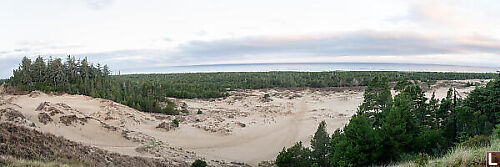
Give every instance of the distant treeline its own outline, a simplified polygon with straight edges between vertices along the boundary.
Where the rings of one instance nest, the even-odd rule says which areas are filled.
[[[132,82],[140,86],[151,87],[158,94],[164,96],[182,98],[211,98],[227,96],[227,89],[256,89],[265,88],[284,87],[288,88],[293,87],[313,87],[317,88],[324,87],[351,86],[366,86],[371,79],[375,77],[386,77],[388,81],[411,80],[419,80],[424,82],[428,81],[443,80],[485,79],[489,79],[493,78],[498,74],[492,73],[469,73],[415,72],[371,71],[337,71],[333,72],[231,72],[209,73],[193,73],[171,74],[133,74],[129,75],[113,76],[114,79],[121,82]]]
[[[490,82],[484,87],[476,87],[464,100],[456,95],[454,90],[450,88],[446,97],[440,100],[435,98],[434,93],[430,99],[425,96],[424,92],[419,86],[409,82],[399,82],[401,86],[396,96],[392,97],[388,79],[375,77],[368,85],[364,93],[364,100],[357,113],[350,119],[348,124],[329,135],[327,131],[325,121],[320,124],[312,140],[310,148],[304,147],[301,142],[280,152],[276,159],[276,163],[279,167],[302,166],[366,166],[381,165],[391,162],[409,160],[424,161],[431,156],[438,156],[442,155],[453,146],[474,147],[483,147],[490,142],[490,137],[497,124],[495,132],[500,133],[500,80],[496,79]]]
[[[54,59],[50,58],[46,60],[39,56],[33,61],[26,57],[24,57],[19,67],[13,71],[13,75],[8,82],[9,84],[17,87],[18,89],[27,91],[38,90],[49,92],[65,92],[71,94],[81,94],[99,98],[108,99],[131,107],[141,111],[172,114],[176,114],[174,103],[168,101],[165,97],[155,93],[153,88],[140,85],[133,81],[117,81],[110,76],[110,71],[107,65],[102,66],[101,64],[94,65],[88,62],[87,58],[75,60],[75,58],[70,56],[64,61],[59,58]],[[166,102],[166,107],[160,107],[159,102]]]
[[[425,81],[434,80],[481,79],[493,78],[497,74],[491,73],[444,73],[422,72],[381,72],[359,71],[317,72],[239,72],[205,73],[161,74],[110,75],[110,71],[107,65],[95,64],[88,62],[87,58],[77,60],[69,55],[65,60],[58,58],[45,60],[39,56],[33,61],[25,56],[18,68],[13,71],[13,76],[8,80],[9,84],[26,91],[39,90],[47,92],[65,92],[71,94],[80,94],[107,99],[126,105],[141,111],[172,114],[178,114],[175,105],[165,97],[190,98],[213,98],[229,96],[227,90],[240,89],[252,89],[282,87],[323,87],[367,85],[372,78],[379,76],[387,77],[391,81],[397,81],[402,79],[419,80]],[[160,106],[160,102],[164,102],[167,106]]]

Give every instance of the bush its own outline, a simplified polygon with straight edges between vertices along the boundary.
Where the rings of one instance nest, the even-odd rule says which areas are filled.
[[[464,147],[474,148],[477,147],[484,147],[489,146],[491,141],[490,138],[491,137],[481,135],[479,136],[475,136],[461,143],[460,145]]]
[[[173,123],[174,127],[179,127],[179,121],[177,119],[173,119],[175,120],[172,120],[172,125]]]
[[[264,98],[270,98],[270,95],[266,93],[264,96]]]
[[[493,137],[498,138],[496,139],[500,138],[500,124],[496,125],[496,129],[495,127],[493,134]]]
[[[191,165],[191,167],[206,167],[207,165],[207,163],[205,161],[201,160],[197,159],[199,160],[194,161]]]
[[[310,166],[311,164],[311,160],[309,159],[310,155],[310,150],[307,148],[303,147],[301,142],[298,142],[293,146],[287,149],[283,148],[283,149],[278,155],[276,158],[275,163],[278,167],[303,166]]]
[[[197,114],[202,114],[204,113],[200,110],[202,109],[198,109]]]
[[[467,82],[465,86],[467,87],[476,86],[480,86],[480,84],[479,83],[471,82]]]
[[[181,112],[188,114],[189,114],[189,112],[187,108],[188,108],[187,104],[183,102],[181,106]]]
[[[428,162],[429,162],[430,156],[428,154],[424,153],[419,153],[417,159],[416,158],[415,163],[418,165],[416,166],[422,167],[427,166]]]

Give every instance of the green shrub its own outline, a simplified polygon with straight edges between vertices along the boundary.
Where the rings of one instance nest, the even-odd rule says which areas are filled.
[[[194,161],[191,165],[191,167],[206,167],[207,165],[207,163],[205,161],[201,160],[197,159],[199,160]]]
[[[177,119],[173,119],[175,120],[172,120],[172,125],[173,123],[174,127],[179,127],[179,121]]]
[[[468,87],[472,86],[476,86],[477,85],[473,82],[467,82],[465,86]]]
[[[414,153],[399,153],[401,154],[397,155],[397,161],[401,162],[405,162],[414,161],[418,158],[418,154]]]
[[[497,124],[495,130],[494,128],[493,137],[498,138],[500,138],[500,124]]]
[[[264,96],[264,98],[270,98],[270,95],[266,93]]]
[[[477,147],[484,147],[489,146],[491,141],[490,138],[491,137],[480,135],[479,136],[475,136],[461,143],[460,145],[464,147],[474,148]]]
[[[181,112],[188,114],[189,114],[189,112],[187,108],[188,108],[187,104],[183,102],[181,106]]]
[[[198,109],[197,114],[202,114],[204,113],[200,110],[202,109]]]
[[[428,154],[424,153],[419,153],[416,160],[415,159],[415,164],[416,162],[417,166],[422,167],[427,166],[428,162],[429,162],[430,156]]]

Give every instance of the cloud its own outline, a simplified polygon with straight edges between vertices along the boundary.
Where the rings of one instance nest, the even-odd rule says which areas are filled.
[[[172,38],[166,37],[162,39],[167,42],[172,42],[174,40]]]
[[[112,5],[113,1],[114,0],[82,0],[85,4],[86,2],[87,7],[93,10],[101,10],[107,8]]]
[[[201,56],[220,57],[250,55],[256,55],[276,53],[303,53],[321,56],[339,56],[346,55],[350,56],[373,55],[417,55],[440,54],[465,53],[500,53],[500,41],[495,39],[482,36],[460,37],[442,37],[431,34],[382,32],[365,31],[335,34],[328,34],[304,36],[266,37],[255,37],[231,39],[226,39],[214,41],[193,41],[187,44],[179,46],[180,54],[188,56]]]
[[[195,34],[198,36],[204,36],[208,34],[208,32],[203,30],[198,32]]]
[[[444,36],[433,34],[406,32],[356,31],[358,32],[293,36],[262,36],[226,39],[207,41],[193,41],[180,45],[174,49],[151,49],[119,50],[103,52],[72,54],[77,57],[88,57],[91,62],[98,62],[102,64],[107,64],[116,71],[129,72],[136,72],[169,66],[193,65],[202,64],[245,63],[294,62],[326,62],[331,61],[372,62],[424,63],[476,65],[500,66],[500,40],[494,38],[476,35],[472,36]],[[65,57],[66,54],[54,53],[56,54],[45,54],[55,57]],[[21,56],[17,56],[20,62]],[[17,62],[8,61],[17,64]]]
[[[465,26],[470,25],[463,15],[462,17],[458,12],[454,11],[450,8],[435,2],[431,3],[424,1],[410,8],[410,13],[409,17],[416,20],[421,22],[425,22],[435,24],[453,26]]]
[[[17,68],[21,60],[16,57],[2,57],[0,54],[0,67],[2,67],[0,70],[0,79],[4,79],[12,75],[12,70]]]
[[[371,60],[365,57],[387,57],[394,56],[401,58],[412,56],[422,56],[431,57],[437,55],[470,55],[475,55],[476,62],[489,62],[482,59],[480,55],[496,55],[500,54],[500,40],[482,36],[452,37],[418,33],[402,32],[397,33],[391,32],[360,31],[347,33],[294,36],[275,36],[236,38],[208,41],[192,41],[178,46],[175,50],[155,49],[131,50],[124,50],[101,53],[84,54],[88,56],[113,64],[123,62],[128,69],[149,67],[154,66],[159,67],[164,66],[219,63],[228,62],[262,62],[279,60],[284,61],[292,60],[305,62],[313,60],[319,61],[339,57],[360,57],[358,61]],[[446,65],[447,61],[434,62]],[[459,60],[457,63],[466,62],[470,60]]]
[[[413,4],[409,7],[406,15],[399,17],[394,17],[388,20],[398,23],[399,22],[403,22],[412,23],[421,26],[425,27],[430,28],[430,30],[438,29],[442,28],[443,30],[450,31],[463,30],[467,31],[480,32],[482,31],[478,31],[488,27],[487,25],[489,21],[483,19],[486,18],[470,15],[470,11],[467,11],[457,5],[457,3],[449,3],[454,1],[435,1],[424,0],[422,1],[418,1],[418,3]]]

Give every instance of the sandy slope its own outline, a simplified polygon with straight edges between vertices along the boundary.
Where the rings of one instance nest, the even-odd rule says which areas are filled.
[[[330,133],[346,124],[363,100],[361,88],[336,88],[334,89],[276,89],[246,90],[232,91],[230,97],[204,100],[198,99],[171,99],[178,103],[184,102],[188,105],[189,115],[169,116],[139,112],[126,106],[107,100],[78,95],[50,95],[36,91],[26,95],[16,95],[0,94],[0,109],[12,109],[21,113],[25,118],[14,119],[18,123],[35,129],[42,132],[46,132],[61,136],[73,141],[128,155],[163,158],[176,162],[186,161],[191,162],[199,158],[206,158],[212,166],[237,166],[241,164],[231,162],[243,162],[254,166],[261,161],[273,159],[283,147],[289,147],[298,141],[302,141],[307,146],[320,121],[325,120]],[[466,81],[439,81],[426,93],[429,97],[434,90],[438,99],[444,98],[450,85],[461,86],[457,89],[463,97],[474,87],[462,87]],[[169,127],[165,129],[156,127],[162,123],[169,123],[174,119],[178,119],[181,123],[179,128]],[[47,115],[52,121],[43,123],[39,115]],[[7,117],[1,116],[0,121],[7,121]],[[272,96],[268,99],[263,98],[266,93]],[[202,110],[203,114],[195,114],[198,109]]]

